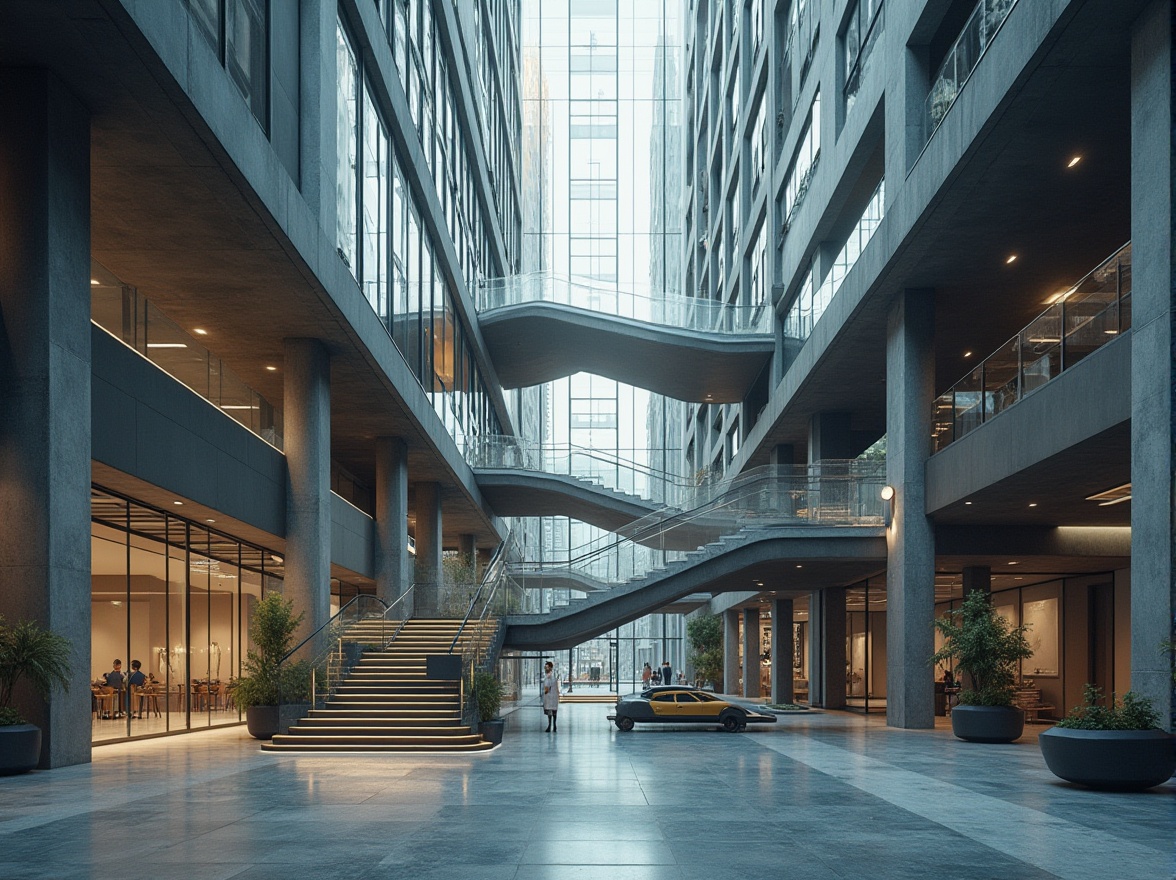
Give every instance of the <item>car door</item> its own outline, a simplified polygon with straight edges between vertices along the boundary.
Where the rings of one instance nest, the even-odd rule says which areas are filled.
[[[699,710],[702,705],[692,693],[676,693],[676,715],[679,720],[687,721],[706,720],[705,717],[699,718]]]
[[[676,696],[671,692],[664,692],[653,695],[649,700],[649,704],[654,716],[652,720],[663,721],[674,721],[678,714],[674,697]]]
[[[709,694],[700,692],[693,695],[698,702],[693,710],[700,721],[717,721],[721,713],[729,704],[716,698]]]

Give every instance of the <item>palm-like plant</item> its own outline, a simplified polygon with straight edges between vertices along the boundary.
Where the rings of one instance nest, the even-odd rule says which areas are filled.
[[[16,684],[24,678],[36,693],[46,699],[56,687],[67,691],[69,686],[71,645],[67,639],[42,627],[34,621],[24,620],[10,627],[0,615],[0,727],[23,723],[24,719],[11,704]]]
[[[1012,706],[1017,675],[1017,663],[1034,655],[1026,636],[1028,625],[1012,626],[996,613],[988,596],[981,591],[973,591],[965,599],[960,608],[935,621],[935,626],[945,638],[945,644],[931,659],[932,665],[953,659],[957,669],[967,676],[967,686],[960,694],[960,703],[964,705],[997,706]]]

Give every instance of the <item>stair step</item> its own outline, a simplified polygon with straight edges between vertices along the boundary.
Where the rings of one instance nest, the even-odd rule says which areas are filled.
[[[415,719],[407,719],[398,717],[387,718],[322,717],[314,716],[301,719],[291,730],[306,728],[326,729],[352,728],[391,729],[410,729],[417,731],[424,729],[447,729],[459,726],[461,720],[456,714],[450,718],[423,717]]]
[[[350,745],[389,745],[458,743],[476,744],[482,741],[479,735],[469,732],[469,728],[464,728],[465,733],[454,733],[446,732],[433,735],[397,735],[375,734],[369,735],[346,733],[298,735],[290,734],[278,734],[273,737],[274,744],[279,745],[300,741],[309,741]]]
[[[262,750],[278,752],[320,752],[324,753],[341,752],[446,752],[486,751],[493,748],[493,744],[480,740],[472,743],[430,742],[412,744],[380,745],[329,743],[320,743],[312,740],[289,743],[261,743]]]

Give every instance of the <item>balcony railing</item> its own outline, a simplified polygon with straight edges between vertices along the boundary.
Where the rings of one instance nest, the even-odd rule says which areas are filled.
[[[1129,242],[1062,295],[1034,320],[934,402],[932,451],[940,450],[1001,413],[1131,327],[1131,246]]]
[[[580,309],[597,314],[626,318],[677,329],[732,335],[766,334],[771,332],[770,311],[765,305],[733,305],[714,300],[685,296],[676,293],[626,291],[592,279],[561,276],[548,273],[532,273],[488,280],[478,291],[478,312],[528,303],[549,303]]]
[[[924,123],[924,143],[930,139],[954,103],[958,95],[1018,0],[979,0],[959,35],[931,80],[931,87],[925,102]]]

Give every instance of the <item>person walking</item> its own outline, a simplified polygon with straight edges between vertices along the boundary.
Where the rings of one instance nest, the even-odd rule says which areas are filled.
[[[547,661],[544,668],[545,674],[543,684],[542,706],[545,714],[548,718],[548,725],[545,732],[557,732],[557,715],[559,703],[559,680],[554,670],[554,666],[551,661]]]
[[[662,682],[665,685],[670,685],[672,682],[672,668],[668,660],[664,660],[660,670],[661,674]]]
[[[649,688],[653,673],[650,664],[646,661],[642,673],[642,688],[644,690]]]

